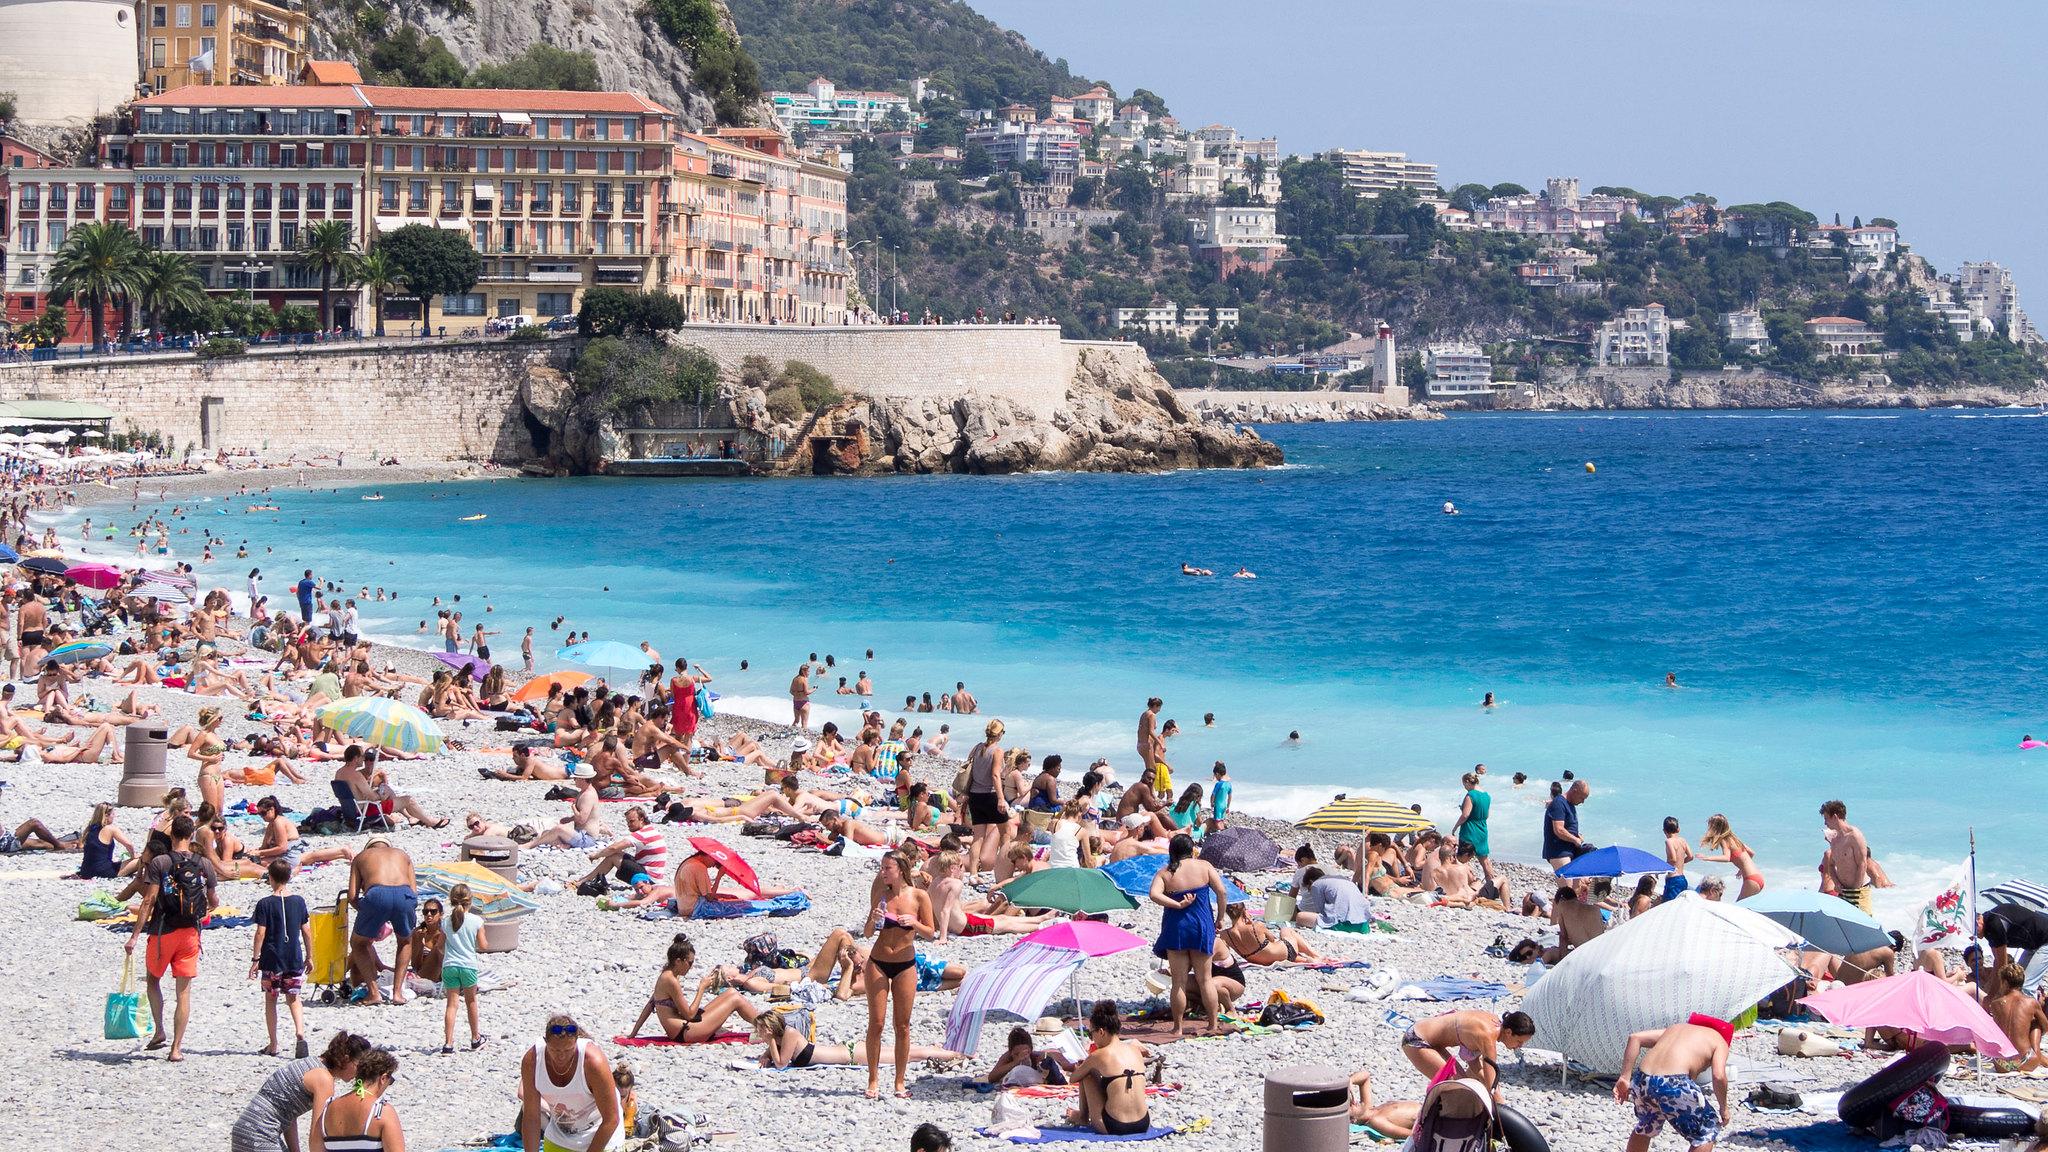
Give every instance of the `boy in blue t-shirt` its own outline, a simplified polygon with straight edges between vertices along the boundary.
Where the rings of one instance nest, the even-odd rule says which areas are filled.
[[[296,1036],[295,1058],[303,1058],[309,1055],[299,995],[312,946],[309,922],[309,911],[303,897],[290,892],[293,867],[282,859],[272,861],[266,873],[273,893],[259,900],[253,912],[256,933],[249,979],[260,979],[265,998],[265,1016],[269,1039],[265,1055],[278,1055],[278,1000],[281,995],[287,1003]]]
[[[1213,783],[1211,787],[1211,800],[1212,812],[1209,831],[1212,832],[1223,825],[1229,812],[1232,795],[1232,785],[1229,779],[1225,762],[1218,760],[1212,768]]]

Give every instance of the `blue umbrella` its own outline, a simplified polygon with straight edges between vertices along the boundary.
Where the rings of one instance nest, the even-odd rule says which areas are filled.
[[[633,646],[614,641],[602,640],[584,642],[556,651],[557,658],[579,664],[618,669],[644,668],[653,662],[648,654]]]
[[[1799,935],[1813,948],[1839,955],[1843,955],[1891,946],[1890,938],[1876,919],[1840,898],[1811,890],[1784,889],[1761,892],[1739,902],[1740,906],[1763,915]]]
[[[11,563],[17,562],[21,559],[20,554],[10,547],[0,543],[0,562]]]
[[[1135,898],[1142,898],[1148,895],[1153,878],[1167,863],[1168,858],[1164,853],[1131,857],[1099,868],[1122,892]],[[1250,895],[1225,876],[1224,881],[1227,903],[1249,902]]]
[[[1609,846],[1586,853],[1559,869],[1556,874],[1561,878],[1602,877],[1651,873],[1667,873],[1673,870],[1665,857],[1625,846]]]

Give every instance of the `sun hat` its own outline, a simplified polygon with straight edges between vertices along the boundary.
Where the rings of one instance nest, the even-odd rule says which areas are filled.
[[[1057,1017],[1045,1016],[1037,1019],[1032,1028],[1033,1034],[1041,1036],[1055,1036],[1067,1031],[1064,1021]]]

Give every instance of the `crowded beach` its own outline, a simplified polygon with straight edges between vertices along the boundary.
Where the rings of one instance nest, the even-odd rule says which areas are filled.
[[[0,875],[15,994],[5,1001],[8,1136],[94,1148],[133,1144],[270,1149],[782,1147],[791,1124],[821,1147],[934,1149],[1097,1141],[1250,1149],[1285,1127],[1292,1144],[1539,1149],[1743,1146],[1821,1149],[2033,1139],[2040,1100],[2048,891],[2024,883],[1952,888],[1909,924],[1879,925],[1870,892],[1889,883],[1846,797],[1813,796],[1817,872],[1767,877],[1740,836],[1741,811],[1674,815],[1659,845],[1613,845],[1599,829],[1596,772],[1544,782],[1542,861],[1498,860],[1489,843],[1497,774],[1459,766],[1459,807],[1427,812],[1350,792],[1289,824],[1240,814],[1228,765],[1173,764],[1165,701],[1134,692],[1130,751],[1074,770],[1055,747],[1021,747],[969,687],[875,683],[860,663],[764,642],[761,660],[791,666],[787,717],[740,717],[719,708],[719,669],[638,640],[506,626],[499,636],[442,605],[419,649],[370,644],[356,633],[363,574],[306,572],[281,596],[217,587],[164,545],[178,514],[126,489],[89,513],[142,554],[93,560],[37,520],[61,490],[23,485],[9,505],[0,688]],[[251,498],[286,499],[293,472],[264,475]],[[1269,1079],[1309,1105],[1275,1118]]]

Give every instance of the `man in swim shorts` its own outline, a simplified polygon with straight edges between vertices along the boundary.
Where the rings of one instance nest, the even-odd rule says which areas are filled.
[[[1627,1152],[1645,1152],[1668,1122],[1695,1152],[1709,1152],[1727,1120],[1727,1061],[1734,1028],[1726,1021],[1695,1013],[1682,1023],[1629,1036],[1615,1090],[1616,1100],[1634,1105],[1636,1121]],[[1710,1068],[1716,1101],[1710,1102],[1695,1078]]]
[[[406,853],[382,837],[373,837],[352,863],[348,898],[357,911],[350,941],[350,971],[365,992],[364,1003],[375,1004],[382,1000],[376,980],[380,964],[375,948],[376,941],[388,926],[398,945],[393,966],[392,1003],[405,1003],[404,989],[411,955],[411,940],[417,921],[417,893],[413,863]]]

